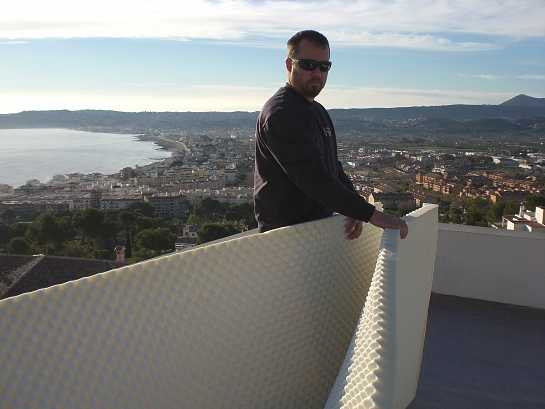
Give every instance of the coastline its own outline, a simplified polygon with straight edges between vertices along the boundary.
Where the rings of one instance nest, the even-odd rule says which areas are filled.
[[[30,128],[0,129],[0,136],[5,141],[4,148],[0,150],[0,175],[0,186],[23,187],[29,180],[38,180],[44,184],[48,184],[54,176],[60,174],[81,173],[85,174],[98,173],[111,176],[118,174],[120,170],[126,167],[135,168],[135,163],[139,168],[150,167],[171,163],[176,150],[176,143],[163,138],[141,133],[114,132],[61,128]],[[151,142],[151,146],[147,144],[132,144],[132,142]],[[90,138],[81,138],[81,133],[89,134]],[[118,135],[124,137],[119,140],[109,136]],[[128,151],[123,152],[123,146],[129,146]]]

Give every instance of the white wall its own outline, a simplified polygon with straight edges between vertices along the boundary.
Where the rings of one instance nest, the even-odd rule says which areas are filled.
[[[544,235],[514,231],[509,231],[480,227],[443,224],[439,223],[438,240],[433,285],[432,290],[437,293],[545,309],[545,239]]]

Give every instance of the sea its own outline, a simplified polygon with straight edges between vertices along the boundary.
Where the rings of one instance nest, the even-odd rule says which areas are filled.
[[[143,166],[170,157],[171,153],[152,142],[139,140],[135,135],[104,133],[98,133],[61,129],[0,129],[0,184],[5,184],[17,187],[25,184],[27,180],[36,179],[46,183],[55,175],[79,172],[85,174],[94,173],[111,174],[119,172],[122,168],[127,167]]]

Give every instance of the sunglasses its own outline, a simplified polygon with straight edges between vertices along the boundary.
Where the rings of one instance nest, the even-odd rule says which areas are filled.
[[[314,71],[318,67],[321,72],[325,72],[329,71],[332,65],[332,61],[317,61],[310,59],[298,59],[290,58],[290,60],[298,65],[301,69],[309,71]]]

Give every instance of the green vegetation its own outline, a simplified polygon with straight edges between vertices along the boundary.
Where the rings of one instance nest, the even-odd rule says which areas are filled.
[[[84,211],[39,214],[33,221],[20,222],[17,213],[11,209],[4,210],[0,216],[0,251],[16,254],[39,254],[102,259],[113,259],[114,248],[118,245],[125,245],[125,255],[127,263],[136,262],[174,251],[176,238],[181,235],[184,227],[189,224],[200,225],[198,244],[229,236],[256,227],[253,210],[253,203],[232,204],[220,202],[210,198],[206,198],[192,205],[192,211],[187,220],[153,217],[153,207],[146,203],[135,203],[119,211],[105,212],[95,208],[89,208]]]
[[[233,235],[234,234],[240,233],[240,229],[232,223],[218,222],[214,223],[205,223],[198,231],[199,236],[197,240],[196,245],[201,244]]]
[[[473,198],[466,197],[462,198],[446,195],[440,198],[439,209],[440,213],[439,222],[446,223],[463,224],[487,227],[495,223],[501,222],[503,216],[518,214],[521,202],[514,200],[493,203],[488,200],[481,197]],[[533,209],[537,206],[545,205],[545,197],[537,195],[529,195],[524,202],[527,209]]]

